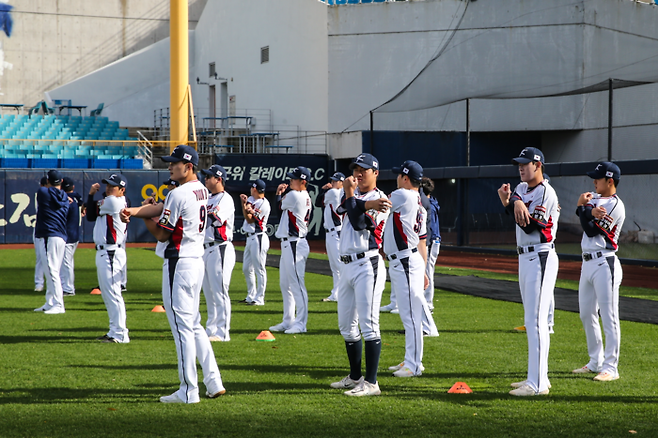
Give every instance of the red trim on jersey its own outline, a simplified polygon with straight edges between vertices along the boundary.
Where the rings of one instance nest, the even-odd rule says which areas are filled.
[[[549,218],[546,224],[545,223],[545,228],[540,228],[540,232],[544,239],[545,239],[545,243],[551,243],[553,239],[552,232],[551,233],[553,226],[552,217],[549,217]],[[537,222],[541,224],[542,223],[537,221]]]
[[[377,226],[373,232],[375,239],[376,242],[378,247],[381,247],[382,241],[383,229],[385,222],[386,221],[381,221]]]
[[[400,250],[408,249],[409,245],[408,244],[408,238],[404,232],[403,225],[400,218],[401,216],[399,212],[394,212],[393,215],[394,234],[394,238],[396,242],[397,249]]]
[[[227,222],[225,221],[221,226],[217,228],[219,235],[223,241],[227,241],[227,237],[226,230]]]
[[[614,238],[616,233],[617,225],[617,224],[609,231],[611,232],[606,231],[605,229],[600,226],[598,221],[594,221],[595,225],[604,232],[604,238],[610,243],[614,250],[618,250],[618,245],[615,241]]]
[[[287,212],[288,214],[289,224],[288,229],[289,227],[289,235],[296,237],[300,236],[299,235],[299,228],[297,224],[296,218],[292,211],[288,210]]]
[[[171,241],[177,251],[180,251],[181,242],[183,237],[183,223],[182,218],[179,218],[175,226],[175,228],[171,236]]]
[[[107,244],[115,244],[117,243],[116,234],[116,230],[114,226],[113,218],[110,214],[106,215],[107,221],[107,229],[106,238]]]

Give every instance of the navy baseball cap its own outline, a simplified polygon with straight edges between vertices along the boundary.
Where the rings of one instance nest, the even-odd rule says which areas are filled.
[[[201,171],[204,175],[209,176],[213,176],[217,178],[221,178],[224,183],[228,180],[226,171],[222,166],[218,165],[214,165],[207,169],[202,169]]]
[[[47,176],[43,176],[40,181],[40,185],[43,186],[47,185],[48,181],[48,177]]]
[[[298,166],[293,170],[292,171],[287,173],[286,176],[291,179],[296,179],[308,181],[310,180],[311,174],[308,168],[302,166]]]
[[[340,172],[336,172],[329,178],[333,181],[341,181],[341,182],[345,180],[345,176],[344,174]]]
[[[602,162],[597,165],[594,171],[587,172],[588,176],[594,179],[607,178],[611,178],[618,181],[620,179],[621,173],[620,168],[615,164],[611,162]]]
[[[59,185],[61,184],[63,179],[61,174],[56,170],[53,169],[48,172],[47,176],[48,182],[52,185]]]
[[[251,183],[251,187],[256,188],[258,192],[264,192],[266,187],[266,183],[262,180],[260,179],[258,179]]]
[[[75,184],[71,177],[64,177],[63,180],[61,188],[65,191],[71,190]]]
[[[180,185],[179,182],[174,180],[170,178],[163,182],[163,184],[169,186],[167,185],[172,185],[176,187],[177,187]]]
[[[544,155],[539,149],[532,147],[526,147],[520,153],[519,157],[512,159],[512,164],[526,164],[530,162],[539,162],[543,164],[545,163]]]
[[[102,180],[103,184],[108,184],[114,186],[123,187],[125,188],[127,184],[127,179],[121,174],[113,174],[108,178]]]
[[[171,156],[164,156],[160,158],[166,162],[173,162],[186,161],[191,162],[194,166],[198,165],[198,153],[193,147],[185,145],[178,145],[172,152]]]
[[[351,164],[350,163],[349,169],[352,170],[357,166],[359,166],[366,169],[370,169],[379,170],[379,164],[377,159],[372,155],[368,153],[364,153],[357,156]]]
[[[407,160],[399,167],[393,167],[392,171],[395,174],[400,174],[408,176],[412,180],[421,181],[423,176],[423,170],[422,166],[418,163],[411,160]]]

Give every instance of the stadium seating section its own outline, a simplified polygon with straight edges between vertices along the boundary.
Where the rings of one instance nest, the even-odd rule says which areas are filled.
[[[128,130],[120,128],[118,121],[109,121],[107,117],[89,117],[53,115],[4,115],[0,117],[0,168],[119,168],[142,169],[142,160],[138,156],[137,138],[128,137]]]

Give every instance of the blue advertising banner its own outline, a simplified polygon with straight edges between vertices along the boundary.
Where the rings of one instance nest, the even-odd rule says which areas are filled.
[[[239,195],[243,193],[249,195],[251,183],[257,179],[262,179],[266,184],[266,197],[270,202],[272,209],[267,228],[268,236],[273,237],[278,227],[280,217],[276,202],[275,192],[279,184],[287,182],[286,174],[298,166],[307,167],[311,173],[311,179],[308,185],[308,192],[314,205],[308,226],[308,239],[316,239],[323,238],[324,234],[322,223],[322,209],[315,206],[315,202],[321,187],[328,182],[331,175],[329,156],[323,155],[280,154],[273,155],[233,154],[225,155],[215,155],[215,163],[220,165],[226,169],[228,177],[226,190],[233,198],[236,206],[234,234],[234,240],[245,240],[245,235],[241,229],[244,220],[241,212]]]

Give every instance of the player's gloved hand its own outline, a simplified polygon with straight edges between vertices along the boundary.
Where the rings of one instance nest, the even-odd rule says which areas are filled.
[[[514,201],[514,214],[516,223],[520,226],[524,227],[530,224],[530,215],[528,210],[525,204],[520,200]]]
[[[511,190],[509,182],[501,185],[497,192],[502,203],[506,208],[509,203],[509,201],[511,194]]]

